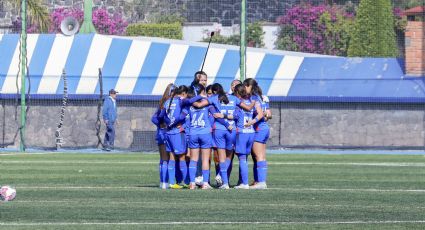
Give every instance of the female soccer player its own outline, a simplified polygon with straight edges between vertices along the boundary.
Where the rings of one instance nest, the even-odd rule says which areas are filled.
[[[254,184],[249,188],[256,189],[266,189],[267,170],[268,170],[266,158],[266,143],[269,137],[270,129],[267,120],[271,119],[271,110],[270,110],[268,97],[262,95],[262,91],[257,82],[253,78],[249,78],[243,81],[247,91],[251,96],[252,99],[258,101],[264,114],[264,117],[258,121],[254,127],[255,131],[254,142],[252,151],[253,153],[254,169],[253,167],[254,177]]]
[[[241,175],[242,183],[234,188],[238,189],[249,189],[248,180],[248,170],[247,155],[251,154],[252,146],[254,141],[255,131],[253,125],[263,118],[263,113],[260,106],[258,102],[251,102],[250,98],[246,91],[245,87],[241,83],[235,87],[236,96],[246,104],[254,103],[254,108],[248,111],[244,111],[238,108],[235,112],[234,117],[236,124],[237,129],[236,140],[236,146],[235,151],[239,159],[239,164]],[[254,111],[256,112],[256,116],[254,118]]]
[[[229,189],[229,183],[228,174],[227,170],[231,162],[231,158],[233,151],[235,143],[236,131],[234,128],[234,120],[226,120],[229,124],[227,127],[219,122],[214,122],[214,133],[213,137],[217,145],[219,155],[220,167],[220,174],[223,184],[223,185],[218,188],[222,189]],[[212,85],[212,90],[215,95],[207,99],[210,103],[210,104],[215,106],[224,117],[232,117],[235,110],[237,106],[241,103],[239,98],[235,96],[231,95],[227,95],[224,90],[220,83],[216,83]]]
[[[214,162],[215,170],[215,180],[218,187],[220,187],[223,183],[222,178],[220,175],[220,165],[219,156],[216,143],[217,142],[213,141],[212,153],[213,153],[212,156]],[[213,90],[212,89],[213,85],[208,85],[206,88],[206,93],[208,98],[212,97],[214,94]],[[213,114],[210,113],[209,118],[210,116],[210,121],[213,126],[212,135],[213,135],[213,139],[214,141],[214,134],[215,134],[214,130],[215,128],[213,124],[214,124],[215,119],[213,115]]]
[[[212,189],[209,183],[210,169],[210,159],[212,144],[213,141],[211,132],[212,128],[209,117],[209,111],[208,107],[202,107],[198,108],[191,106],[189,112],[190,117],[189,140],[189,144],[191,159],[189,166],[190,185],[189,189],[196,189],[195,180],[197,164],[199,159],[199,154],[201,151],[202,168],[202,172],[203,180],[202,189]],[[199,84],[194,86],[196,89],[196,94],[201,96],[206,97],[205,88],[203,85]]]
[[[236,79],[234,79],[231,84],[230,90],[230,94],[235,95],[234,92],[234,87],[239,84],[243,84],[242,83],[240,80]]]
[[[160,156],[159,170],[160,182],[160,188],[164,189],[168,189],[168,170],[167,172],[169,156],[166,150],[165,145],[165,138],[166,126],[164,122],[163,117],[161,119],[160,116],[161,110],[164,109],[164,104],[166,100],[168,100],[172,93],[172,90],[176,87],[172,84],[169,84],[166,88],[162,97],[159,102],[159,106],[157,110],[153,115],[151,119],[152,123],[156,124],[157,130],[156,137],[156,141],[158,145]]]
[[[164,120],[167,125],[166,140],[166,149],[170,154],[170,158],[168,162],[168,168],[169,184],[170,188],[177,189],[183,188],[176,183],[175,176],[175,164],[176,158],[179,158],[180,162],[185,162],[185,156],[187,149],[187,144],[183,126],[186,116],[186,114],[182,113],[182,109],[188,104],[194,103],[192,101],[184,98],[184,94],[176,88],[172,92],[171,96],[164,104],[164,108],[161,113],[164,114]],[[187,175],[187,170],[186,163],[180,165],[180,170],[182,174],[182,180],[184,181]],[[199,97],[194,97],[193,100],[195,101],[201,98]]]
[[[207,74],[203,71],[198,71],[194,74],[194,78],[190,86],[192,89],[195,85],[199,84],[205,86],[203,87],[207,87]]]

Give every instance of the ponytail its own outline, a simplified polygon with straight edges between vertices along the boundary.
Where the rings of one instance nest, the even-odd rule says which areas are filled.
[[[175,85],[171,83],[169,84],[168,84],[165,91],[164,92],[162,97],[159,102],[159,108],[162,109],[164,108],[164,103],[169,99],[171,95],[173,90],[175,89]]]
[[[178,88],[174,85],[173,85],[169,93],[171,94],[170,100],[167,110],[167,115],[170,111],[171,105],[174,98],[178,91]]]

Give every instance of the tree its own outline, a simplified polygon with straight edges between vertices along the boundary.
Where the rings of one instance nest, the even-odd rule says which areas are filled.
[[[396,34],[394,28],[394,18],[391,5],[390,0],[361,0],[357,13],[354,26],[352,32],[348,50],[348,56],[386,57],[393,57],[397,56]]]
[[[47,32],[49,27],[50,22],[48,8],[43,5],[41,0],[27,0],[27,14],[28,20],[30,25],[37,25],[41,32]],[[21,1],[23,0],[5,0],[11,3],[18,12],[20,12],[21,6]]]

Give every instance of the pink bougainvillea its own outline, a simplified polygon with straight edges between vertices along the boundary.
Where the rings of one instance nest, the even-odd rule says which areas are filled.
[[[117,13],[111,15],[104,9],[101,8],[93,11],[93,23],[98,33],[102,34],[119,35],[124,35],[127,27],[129,23],[123,18],[121,14]],[[73,8],[58,8],[53,10],[50,14],[50,22],[49,33],[61,33],[60,28],[60,24],[65,18],[69,16],[73,17],[78,20],[79,23],[82,24],[84,17],[84,13],[81,9]],[[39,33],[39,27],[35,24],[29,24],[27,28],[28,33]],[[18,20],[13,21],[14,32],[20,32],[21,22],[20,18],[16,19]]]

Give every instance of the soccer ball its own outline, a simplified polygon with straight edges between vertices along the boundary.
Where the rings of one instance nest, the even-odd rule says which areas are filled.
[[[6,201],[5,202],[14,200],[16,196],[16,190],[10,186],[6,185],[0,188],[0,197],[2,201]]]

